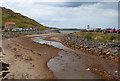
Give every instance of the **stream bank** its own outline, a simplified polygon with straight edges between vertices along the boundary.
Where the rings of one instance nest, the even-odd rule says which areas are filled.
[[[108,43],[100,42],[92,40],[82,38],[74,37],[67,35],[63,35],[65,36],[61,37],[62,43],[68,46],[69,47],[71,47],[73,49],[77,49],[90,54],[100,57],[106,59],[112,60],[116,62],[118,62],[120,58],[119,56],[120,48],[120,44]]]
[[[51,36],[46,37],[48,36],[44,36],[42,37],[38,37],[32,38],[32,40],[41,44],[45,44],[53,46],[58,48],[61,49],[63,49],[58,52],[58,54],[59,56],[53,58],[48,62],[48,66],[50,70],[54,73],[55,78],[60,79],[116,79],[118,78],[118,74],[116,72],[118,68],[117,67],[118,65],[114,61],[103,59],[93,55],[83,52],[79,50],[75,50],[67,47],[65,46],[61,43],[60,44],[60,38],[62,37],[58,36],[53,36],[49,37]],[[57,42],[58,40],[59,42]]]

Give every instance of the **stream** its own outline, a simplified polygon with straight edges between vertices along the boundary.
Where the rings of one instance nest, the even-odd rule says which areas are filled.
[[[111,73],[113,75],[111,76],[117,77],[115,73],[115,72],[117,69],[117,65],[111,61],[107,61],[104,59],[102,59],[96,56],[84,53],[84,52],[78,50],[74,50],[65,46],[62,44],[58,42],[51,41],[47,41],[43,39],[47,37],[48,36],[44,36],[40,37],[35,37],[31,39],[35,42],[41,43],[39,44],[44,44],[51,45],[60,49],[61,49],[63,50],[58,52],[58,56],[54,58],[53,58],[49,61],[47,65],[48,65],[49,69],[54,73],[55,77],[55,78],[60,79],[98,79],[102,78],[98,75],[92,72],[88,66],[92,64],[95,65],[99,66],[105,69],[106,71]]]

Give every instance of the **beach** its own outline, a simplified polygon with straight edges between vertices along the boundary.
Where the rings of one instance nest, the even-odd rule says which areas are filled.
[[[4,56],[2,60],[3,62],[10,65],[9,70],[7,71],[11,72],[9,74],[5,76],[5,78],[12,79],[53,79],[54,77],[54,76],[47,66],[47,62],[52,58],[56,56],[57,56],[57,52],[60,50],[56,48],[48,45],[41,45],[37,43],[36,43],[29,39],[31,37],[42,36],[40,35],[32,35],[30,36],[26,36],[14,38],[10,38],[2,41],[3,53]]]
[[[77,51],[73,49],[67,48],[67,51],[64,47],[63,49],[58,47],[58,48],[54,46],[46,44],[42,44],[32,41],[31,38],[38,37],[46,37],[45,40],[52,41],[61,42],[60,37],[65,34],[59,33],[53,33],[49,34],[45,34],[29,35],[24,36],[16,37],[5,39],[3,39],[2,43],[3,57],[2,62],[8,64],[9,66],[7,72],[9,72],[9,73],[5,75],[4,79],[116,79],[117,77],[117,72],[115,72],[117,69],[117,63],[111,62],[113,61],[103,59],[98,57],[93,56],[80,51]]]

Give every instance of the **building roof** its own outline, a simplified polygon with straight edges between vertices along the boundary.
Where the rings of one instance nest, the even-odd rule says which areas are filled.
[[[15,25],[15,23],[13,22],[8,22],[5,24],[11,24]]]

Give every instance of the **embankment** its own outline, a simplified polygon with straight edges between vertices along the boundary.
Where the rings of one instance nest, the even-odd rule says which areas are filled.
[[[84,38],[81,38],[76,36],[72,36],[68,34],[69,35],[65,35],[61,38],[64,44],[70,47],[81,50],[82,51],[86,52],[90,54],[92,54],[98,56],[102,58],[113,60],[117,62],[118,62],[120,49],[120,44],[111,43],[109,42],[110,43],[97,41],[96,40],[92,40]]]
[[[17,37],[22,36],[29,35],[42,34],[56,33],[61,33],[57,30],[49,30],[41,31],[37,30],[35,31],[26,31],[12,32],[2,32],[2,39],[9,38]]]

